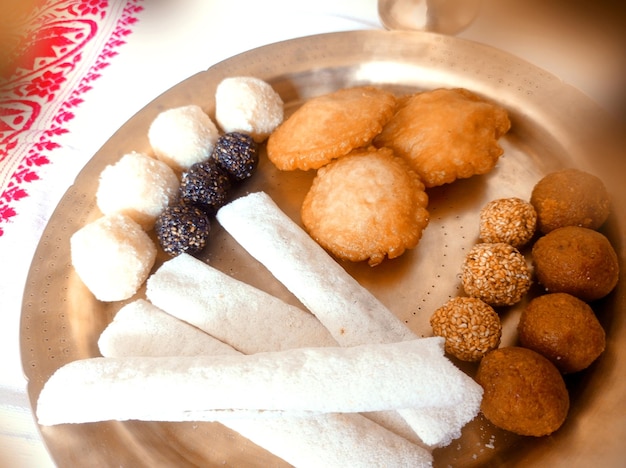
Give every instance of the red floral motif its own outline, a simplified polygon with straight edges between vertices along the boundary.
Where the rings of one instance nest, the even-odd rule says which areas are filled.
[[[3,201],[0,201],[0,220],[8,220],[15,216],[16,214],[15,210],[10,206],[6,205]],[[0,236],[4,235],[4,230],[0,225]]]
[[[64,73],[61,71],[57,72],[45,71],[42,75],[33,79],[26,87],[26,95],[31,96],[35,95],[46,98],[49,103],[55,96],[55,92],[60,89],[61,85],[66,79]]]
[[[0,163],[8,156],[9,152],[17,146],[18,142],[18,137],[32,127],[40,113],[41,109],[41,105],[37,102],[33,100],[14,100],[0,101]]]
[[[16,76],[21,79],[24,73],[28,74],[36,73],[44,67],[53,65],[54,61],[61,62],[67,62],[67,57],[84,46],[94,36],[97,25],[94,21],[81,21],[71,20],[58,20],[53,23],[40,26],[29,39],[28,43],[16,64]]]
[[[130,26],[137,21],[136,14],[143,9],[139,4],[143,0],[126,0],[122,12],[120,3],[110,3],[106,0],[49,0],[42,3],[38,10],[28,19],[22,45],[16,53],[20,58],[15,63],[10,77],[0,77],[0,183],[5,184],[0,187],[0,237],[4,234],[7,222],[19,214],[15,204],[29,195],[28,184],[39,179],[38,169],[53,162],[50,156],[59,145],[55,138],[67,132],[65,126],[74,116],[72,110],[83,102],[81,95],[90,90],[92,82],[100,76],[100,71],[108,66],[111,60],[117,53],[117,48],[124,44],[123,38],[131,33]],[[108,18],[114,11],[118,16],[115,29],[102,45],[97,45],[103,38],[98,36],[98,22]],[[78,82],[73,74],[78,69],[84,70],[83,51],[88,47],[100,47],[98,56]],[[55,103],[55,115],[48,122],[38,121],[43,114],[42,110]],[[6,167],[17,167],[11,174],[2,171]],[[71,81],[73,88],[68,88]]]
[[[104,0],[81,0],[79,4],[76,7],[80,15],[86,16],[87,15],[97,15],[101,13],[104,15],[108,6],[108,1]]]

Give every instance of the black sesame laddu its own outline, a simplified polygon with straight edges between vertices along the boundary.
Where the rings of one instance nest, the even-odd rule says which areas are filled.
[[[183,253],[187,253],[193,255],[199,253],[206,245],[210,231],[210,218],[203,210],[195,206],[179,202],[168,207],[157,219],[155,225],[155,232],[159,243],[162,249],[171,256],[175,256]]]
[[[258,148],[257,144],[250,135],[238,132],[231,132],[223,135],[218,138],[211,155],[211,159],[215,160],[235,181],[242,181],[252,176],[258,164]]]
[[[188,170],[182,174],[179,192],[179,197],[183,202],[196,205],[205,211],[208,215],[212,216],[227,202],[232,184],[228,174],[213,160],[209,160],[192,165]]]

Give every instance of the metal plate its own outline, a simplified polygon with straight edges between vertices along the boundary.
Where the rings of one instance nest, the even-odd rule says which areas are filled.
[[[620,178],[625,174],[626,162],[616,153],[623,147],[610,140],[616,134],[605,124],[602,112],[585,96],[546,72],[498,50],[456,38],[425,33],[362,31],[327,34],[277,43],[236,56],[190,78],[160,96],[127,122],[102,148],[85,167],[61,201],[43,235],[32,264],[24,294],[21,327],[22,360],[33,408],[44,382],[59,366],[74,360],[98,355],[97,338],[122,304],[97,302],[79,281],[69,262],[69,236],[84,224],[101,216],[93,202],[99,172],[128,151],[150,151],[146,131],[153,118],[163,109],[195,102],[213,116],[215,87],[225,76],[254,75],[271,83],[292,110],[306,98],[348,86],[371,83],[402,92],[444,87],[466,87],[508,108],[514,126],[502,142],[505,152],[496,169],[486,176],[475,177],[429,191],[431,221],[417,249],[373,269],[360,263],[344,266],[414,330],[423,335],[430,335],[428,320],[434,309],[461,292],[458,276],[464,254],[477,240],[479,209],[490,199],[507,196],[529,197],[533,185],[546,173],[569,165],[600,175],[616,199],[613,214],[603,229],[614,244],[624,269],[624,209],[618,204],[626,198]],[[626,402],[626,384],[621,378],[626,368],[626,332],[624,325],[625,286],[622,279],[612,295],[593,305],[609,336],[606,352],[589,369],[567,378],[573,404],[567,422],[555,435],[538,439],[518,437],[498,430],[480,417],[465,427],[462,438],[435,452],[435,466],[536,466],[561,466],[576,465],[615,466],[623,455],[622,441],[626,435],[626,417],[620,410]],[[285,463],[219,424],[119,422],[41,427],[41,434],[58,466],[230,466],[281,466]],[[216,267],[295,304],[293,297],[224,233],[215,222],[210,246],[203,255]],[[266,190],[290,216],[299,222],[299,207],[311,181],[313,172],[280,173],[262,156],[258,173],[240,191]],[[502,344],[515,344],[515,326],[521,305],[501,311],[505,336]],[[462,365],[470,375],[476,366]]]

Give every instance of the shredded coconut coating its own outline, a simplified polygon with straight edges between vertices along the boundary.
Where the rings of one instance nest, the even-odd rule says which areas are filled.
[[[479,361],[488,352],[497,348],[500,343],[502,331],[501,323],[498,315],[493,308],[478,298],[466,297],[455,297],[435,311],[430,320],[431,326],[435,335],[445,338],[445,352],[463,361],[474,362]]]
[[[179,187],[179,180],[174,171],[165,163],[142,153],[132,152],[122,156],[116,163],[107,166],[101,172],[96,193],[96,202],[99,209],[106,215],[116,213],[121,213],[131,218],[147,231],[153,228],[156,219],[176,197]]]
[[[157,249],[149,236],[138,223],[128,216],[118,213],[114,213],[102,217],[84,226],[73,234],[70,239],[71,262],[78,276],[99,301],[111,302],[129,299],[136,293],[147,278],[156,259]]]
[[[485,205],[480,213],[480,223],[479,232],[480,238],[483,242],[492,243],[503,242],[512,245],[513,247],[520,248],[527,244],[532,238],[536,230],[537,218],[537,214],[534,208],[530,203],[518,198],[513,197],[494,200]]]
[[[215,93],[216,108],[215,113],[217,122],[225,133],[238,132],[249,134],[258,143],[263,141],[282,123],[284,116],[284,104],[280,96],[269,83],[254,77],[239,76],[227,78],[219,83]]]
[[[219,136],[219,131],[209,116],[198,105],[188,105],[165,110],[158,114],[151,124],[148,131],[148,139],[156,157],[170,166],[174,171],[179,172],[187,170],[194,164],[208,159],[215,143]]]
[[[463,264],[461,279],[466,294],[472,297],[476,297],[493,306],[508,306],[519,302],[529,289],[531,284],[531,274],[525,259],[517,249],[507,243],[482,243],[474,246],[467,255]]]

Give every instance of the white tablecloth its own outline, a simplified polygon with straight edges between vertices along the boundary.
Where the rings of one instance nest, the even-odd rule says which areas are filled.
[[[30,262],[40,235],[56,204],[83,165],[124,122],[156,96],[187,77],[239,52],[277,41],[325,32],[381,28],[374,0],[227,0],[175,0],[167,1],[113,0],[49,1],[39,10],[15,21],[30,24],[34,31],[52,31],[55,35],[40,40],[47,48],[29,49],[24,64],[39,70],[48,67],[48,74],[29,75],[26,65],[12,76],[0,78],[0,261],[0,351],[3,363],[0,372],[0,466],[41,467],[53,465],[38,434],[27,399],[19,354],[19,324],[22,293]],[[459,36],[502,47],[562,77],[608,107],[615,103],[615,90],[624,89],[620,45],[610,34],[582,35],[582,31],[599,31],[589,17],[572,15],[555,28],[555,12],[535,1],[498,0],[497,7],[485,8],[478,21]],[[49,61],[80,43],[80,50],[66,56],[66,69],[51,67]],[[39,106],[37,116],[24,102]]]

